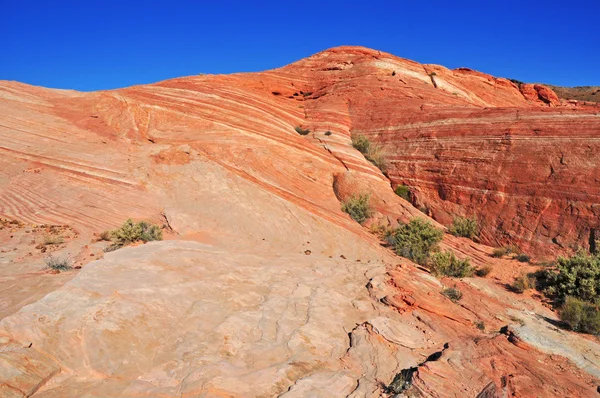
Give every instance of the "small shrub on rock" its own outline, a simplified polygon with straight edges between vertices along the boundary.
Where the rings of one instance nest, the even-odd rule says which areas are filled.
[[[529,263],[531,260],[530,256],[529,256],[525,254],[521,253],[522,254],[517,255],[516,260],[520,262],[527,263]]]
[[[453,219],[453,224],[450,226],[449,231],[451,234],[459,237],[463,237],[471,239],[479,235],[479,230],[478,223],[475,218],[457,217]]]
[[[353,147],[363,154],[363,156],[367,154],[370,148],[371,143],[367,137],[361,134],[352,134],[351,138]]]
[[[600,334],[600,310],[599,306],[573,297],[567,296],[563,305],[560,309],[559,312],[560,319],[568,325],[572,330],[585,333],[596,334],[596,335]]]
[[[377,167],[383,172],[385,173],[387,169],[388,162],[387,157],[383,148],[379,145],[372,144],[369,139],[365,136],[361,134],[352,134],[351,138],[353,147],[363,154],[367,160],[368,160]]]
[[[396,187],[395,191],[396,195],[397,195],[410,202],[412,198],[412,194],[408,186],[404,185],[400,185]]]
[[[452,252],[439,252],[432,255],[429,267],[433,273],[433,274],[454,277],[465,277],[472,276],[474,272],[474,268],[470,265],[470,261],[468,258],[463,260],[458,259]]]
[[[510,288],[515,292],[521,294],[530,289],[535,288],[536,284],[536,281],[534,276],[523,273],[516,278]]]
[[[162,230],[156,225],[143,221],[136,223],[134,223],[132,219],[128,219],[121,227],[110,232],[111,239],[113,243],[110,247],[114,249],[139,241],[148,242],[158,240],[162,240]]]
[[[442,231],[436,228],[429,221],[419,218],[414,218],[407,224],[403,224],[399,226],[389,235],[388,240],[398,255],[405,257],[421,265],[425,265],[430,256],[431,251],[436,247],[442,239],[443,235]]]
[[[350,217],[356,221],[361,224],[369,218],[370,218],[372,214],[372,210],[369,202],[370,198],[370,194],[360,194],[358,195],[353,195],[347,200],[342,203],[342,211],[343,211],[350,215]]]
[[[454,302],[460,301],[459,300],[463,297],[462,293],[459,289],[455,288],[447,288],[442,291],[443,295],[447,297]]]
[[[476,275],[480,277],[486,277],[492,270],[493,269],[492,266],[488,265],[482,267],[477,269],[475,272]]]
[[[55,256],[51,254],[45,260],[46,265],[50,268],[54,270],[62,271],[71,270],[71,259],[68,257],[63,257]]]

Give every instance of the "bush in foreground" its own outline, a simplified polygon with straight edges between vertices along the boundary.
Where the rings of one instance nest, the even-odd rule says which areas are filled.
[[[143,221],[136,223],[134,223],[132,219],[128,219],[120,228],[110,231],[110,237],[113,243],[104,251],[112,251],[131,243],[141,241],[145,243],[151,241],[162,240],[162,230],[156,225]]]
[[[573,256],[568,258],[561,257],[557,259],[557,272],[547,271],[545,281],[547,293],[556,297],[559,302],[563,302],[569,296],[589,302],[594,302],[600,298],[600,257],[580,252]]]
[[[475,218],[459,217],[455,217],[453,223],[449,229],[449,233],[456,236],[461,237],[472,239],[479,235],[479,228],[477,220]]]
[[[372,214],[372,210],[369,202],[370,200],[370,194],[360,194],[351,196],[348,200],[342,202],[342,211],[343,211],[350,215],[350,217],[356,221],[361,224],[369,218],[370,218]]]
[[[458,259],[452,252],[439,252],[432,255],[429,267],[434,275],[440,275],[454,277],[465,277],[472,276],[474,272],[474,268],[472,267],[468,258],[463,260]]]
[[[593,334],[600,334],[600,310],[599,306],[573,297],[567,296],[565,302],[559,311],[559,315],[562,321],[566,323],[571,329],[575,331]]]
[[[388,237],[388,241],[393,247],[396,254],[407,258],[421,265],[425,265],[430,256],[431,251],[437,246],[442,239],[443,235],[442,231],[436,228],[429,221],[419,218],[413,218],[409,223],[398,226]]]

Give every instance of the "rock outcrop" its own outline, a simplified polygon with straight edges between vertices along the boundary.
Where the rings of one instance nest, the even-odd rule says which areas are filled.
[[[556,315],[534,298],[508,292],[504,283],[527,266],[490,257],[491,247],[447,235],[442,246],[479,265],[494,265],[490,278],[437,279],[383,247],[376,237],[340,210],[340,201],[354,193],[369,192],[375,212],[373,221],[389,224],[427,215],[393,193],[391,184],[406,183],[415,192],[415,203],[444,225],[456,214],[479,215],[485,243],[515,242],[542,253],[566,249],[597,227],[598,182],[596,178],[599,116],[594,108],[561,106],[546,88],[534,88],[538,96],[527,98],[514,83],[463,68],[452,71],[437,65],[423,65],[369,49],[346,46],[326,51],[285,67],[261,73],[186,77],[148,85],[91,93],[47,89],[0,81],[0,217],[17,221],[1,223],[0,288],[3,292],[0,325],[0,396],[120,396],[196,396],[219,397],[280,396],[388,396],[406,388],[425,396],[592,396],[600,382],[600,346],[598,340],[555,328]],[[166,240],[104,254],[97,233],[115,227],[131,216],[164,225]],[[390,180],[350,145],[350,133],[363,133],[388,150]],[[43,257],[50,251],[71,255],[81,269],[53,275],[43,271]],[[71,232],[62,244],[44,251],[37,249],[46,225],[55,225]],[[461,288],[464,298],[456,304],[440,293],[447,286]]]

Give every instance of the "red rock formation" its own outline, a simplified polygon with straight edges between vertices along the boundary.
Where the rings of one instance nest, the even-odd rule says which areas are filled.
[[[11,293],[3,299],[0,326],[0,395],[80,396],[92,391],[99,395],[344,396],[379,396],[402,368],[419,367],[414,386],[426,395],[475,396],[480,393],[525,396],[590,396],[600,375],[599,343],[551,326],[552,312],[527,296],[518,297],[503,286],[523,265],[489,258],[492,248],[447,235],[442,246],[479,265],[493,263],[492,279],[438,280],[380,246],[380,241],[340,210],[340,200],[354,193],[370,192],[376,222],[389,223],[425,215],[392,192],[389,180],[350,145],[350,133],[365,134],[388,150],[390,180],[412,186],[417,203],[446,225],[455,214],[479,215],[485,241],[493,244],[513,241],[538,252],[560,250],[587,237],[598,221],[598,108],[558,106],[549,90],[533,86],[536,96],[525,96],[513,82],[463,68],[453,71],[437,65],[423,65],[366,48],[342,47],[325,51],[286,67],[261,73],[186,77],[143,86],[91,93],[44,89],[11,82],[0,83],[0,216],[25,222],[17,232],[3,228],[0,239],[19,250],[2,251],[0,290]],[[70,225],[76,232],[62,249],[78,258],[101,255],[102,244],[94,235],[131,217],[165,224],[168,241],[118,251],[71,274],[50,275],[41,271],[43,256],[33,250],[40,236],[26,229],[36,224]],[[461,304],[452,303],[439,292],[452,283],[465,293]],[[306,136],[296,133],[296,125],[311,130]],[[425,360],[443,350],[440,360]]]

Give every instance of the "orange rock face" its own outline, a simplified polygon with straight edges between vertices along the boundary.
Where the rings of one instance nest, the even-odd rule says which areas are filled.
[[[186,77],[148,85],[91,93],[47,89],[0,81],[0,219],[0,238],[0,291],[7,292],[0,301],[0,395],[5,396],[181,396],[336,396],[375,397],[392,395],[388,386],[402,370],[416,368],[412,386],[423,396],[592,396],[600,382],[600,342],[553,326],[557,316],[529,294],[518,296],[504,286],[526,266],[511,260],[490,258],[491,247],[447,235],[441,246],[478,266],[494,265],[489,278],[437,279],[391,252],[367,229],[425,216],[419,206],[443,225],[457,215],[478,215],[485,244],[513,242],[538,253],[568,250],[574,243],[585,245],[592,229],[599,227],[598,137],[600,108],[562,105],[544,85],[521,85],[465,68],[450,70],[438,65],[423,65],[366,48],[342,47],[325,51],[285,67],[261,73]],[[128,218],[150,220],[163,226],[166,240],[105,253],[99,233],[118,226]],[[46,249],[70,255],[79,269],[52,275],[44,270],[40,224],[64,226],[64,243]],[[369,193],[375,216],[363,227],[341,212],[340,201],[358,193]],[[387,177],[351,146],[351,134],[364,134],[387,151]],[[406,184],[413,190],[415,207],[392,192],[394,184]],[[461,288],[464,298],[456,304],[440,293],[447,287]]]

